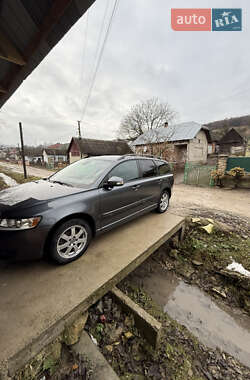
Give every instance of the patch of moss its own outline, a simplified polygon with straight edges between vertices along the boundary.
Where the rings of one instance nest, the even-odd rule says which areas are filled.
[[[141,345],[137,344],[138,348],[133,350],[133,357],[144,362],[150,363],[154,366],[156,366],[167,373],[169,379],[181,380],[190,378],[188,371],[192,368],[192,363],[195,358],[200,356],[200,345],[198,341],[186,328],[170,318],[167,313],[164,313],[161,309],[143,289],[125,280],[119,286],[131,299],[162,323],[162,332],[161,339],[158,350],[156,352],[145,340]],[[113,364],[118,373],[124,376],[122,372],[123,368],[114,358]],[[193,352],[193,357],[189,354]],[[145,378],[154,378],[149,376]],[[185,344],[181,344],[184,342],[188,342]]]
[[[213,233],[209,234],[202,230],[199,225],[192,224],[188,225],[185,237],[179,248],[180,255],[178,256],[190,260],[201,260],[204,265],[209,269],[215,268],[216,269],[224,268],[234,260],[242,264],[246,269],[250,270],[250,238],[248,237],[243,238],[238,234],[221,230],[215,226]]]
[[[53,358],[49,357],[48,358],[47,357],[43,363],[43,371],[47,371],[48,372],[50,376],[55,372],[57,365],[57,364]]]

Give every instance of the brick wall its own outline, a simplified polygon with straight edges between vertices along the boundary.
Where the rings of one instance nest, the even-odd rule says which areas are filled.
[[[137,146],[135,148],[135,153],[143,155],[143,154],[148,155],[150,155],[161,156],[162,158],[172,162],[172,161],[176,161],[174,145],[169,143],[159,143],[155,144],[148,144]]]

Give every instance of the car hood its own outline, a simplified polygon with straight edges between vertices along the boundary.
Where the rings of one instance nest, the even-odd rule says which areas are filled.
[[[11,208],[12,209],[20,208],[21,209],[27,208],[43,203],[47,202],[53,199],[62,197],[90,190],[89,188],[77,188],[41,180],[37,181],[31,182],[13,187],[0,191],[0,213]]]

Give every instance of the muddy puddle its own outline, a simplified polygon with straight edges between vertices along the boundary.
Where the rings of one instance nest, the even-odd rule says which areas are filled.
[[[212,300],[210,296],[204,293],[197,287],[188,285],[171,273],[162,271],[162,273],[156,272],[152,273],[143,279],[143,286],[146,291],[153,299],[158,304],[174,319],[186,327],[204,344],[209,347],[213,348],[217,347],[233,356],[246,365],[250,366],[250,318],[226,306],[219,306]]]

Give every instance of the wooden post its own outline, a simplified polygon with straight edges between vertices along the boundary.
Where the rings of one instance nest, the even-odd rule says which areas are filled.
[[[198,170],[197,175],[197,185],[199,185],[200,171],[200,167],[198,167],[197,170]]]
[[[184,240],[185,232],[185,223],[184,223],[179,231],[179,240],[180,242]]]
[[[81,138],[81,121],[78,120],[78,136],[80,140]]]
[[[189,166],[188,162],[185,163],[184,174],[184,183],[187,184],[187,183],[188,176]]]
[[[27,179],[27,173],[26,168],[25,157],[24,148],[23,139],[22,124],[23,123],[19,122],[20,137],[21,143],[21,150],[22,158],[23,166],[24,174],[24,178]]]

